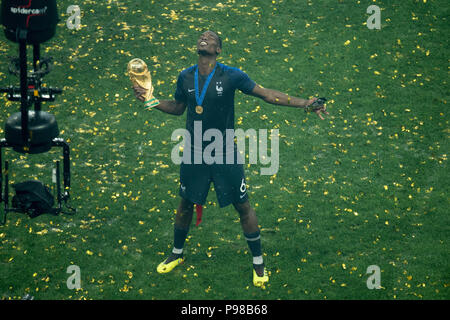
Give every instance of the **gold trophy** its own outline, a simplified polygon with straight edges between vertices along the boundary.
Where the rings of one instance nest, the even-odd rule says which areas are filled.
[[[129,77],[133,84],[141,87],[147,91],[143,96],[145,99],[145,106],[149,109],[159,105],[159,100],[154,97],[153,94],[154,88],[152,84],[151,77],[150,73],[146,64],[144,61],[138,58],[134,58],[128,63],[127,70]]]

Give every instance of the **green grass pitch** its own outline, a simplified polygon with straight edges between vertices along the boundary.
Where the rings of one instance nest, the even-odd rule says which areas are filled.
[[[65,89],[54,103],[45,103],[42,108],[56,116],[62,137],[70,143],[72,172],[71,204],[77,208],[77,215],[43,216],[33,219],[19,213],[9,213],[6,225],[0,227],[0,299],[20,299],[26,294],[43,299],[449,299],[450,233],[448,171],[449,134],[448,99],[449,6],[446,0],[369,1],[331,0],[245,0],[109,1],[57,1],[60,17],[56,36],[42,45],[42,55],[54,57],[54,69],[43,82]],[[145,60],[151,70],[157,98],[172,100],[179,71],[196,63],[195,41],[201,32],[210,29],[220,32],[223,39],[223,52],[218,61],[243,69],[256,83],[300,97],[327,96],[330,115],[324,121],[300,110],[274,106],[241,93],[236,93],[236,128],[280,129],[280,168],[275,176],[259,175],[260,164],[245,165],[250,201],[256,210],[261,227],[264,258],[270,274],[270,283],[263,291],[251,284],[251,257],[233,206],[220,209],[214,192],[210,191],[202,225],[192,228],[185,249],[186,263],[169,274],[159,275],[155,268],[171,251],[175,209],[178,205],[179,167],[171,162],[172,131],[185,126],[185,115],[177,118],[155,110],[147,111],[135,100],[126,71],[127,62],[136,56]],[[53,161],[60,153],[22,155],[7,149],[2,156],[10,162],[11,184],[34,177],[50,185]],[[0,86],[18,85],[18,79],[8,73],[8,56],[18,56],[18,46],[0,34]],[[0,96],[0,137],[4,137],[4,121],[21,106]],[[81,25],[79,30],[68,30],[66,9],[74,3],[81,7]],[[367,28],[367,7],[374,4],[381,8],[381,29]],[[81,268],[81,289],[67,288],[67,268],[74,264]],[[373,264],[380,267],[381,289],[368,289],[366,269]]]

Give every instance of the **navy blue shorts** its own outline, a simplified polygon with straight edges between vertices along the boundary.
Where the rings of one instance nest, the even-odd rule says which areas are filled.
[[[203,205],[206,201],[211,182],[213,182],[220,208],[233,203],[242,203],[248,200],[243,164],[186,164],[182,163],[180,166],[180,189],[179,193],[181,197],[193,203]]]

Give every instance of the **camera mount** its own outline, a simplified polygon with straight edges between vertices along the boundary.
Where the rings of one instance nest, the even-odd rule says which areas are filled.
[[[46,87],[42,85],[42,78],[51,71],[52,58],[40,58],[40,44],[54,37],[58,20],[56,0],[3,0],[1,4],[1,21],[3,25],[6,38],[19,44],[19,57],[10,59],[9,72],[20,78],[20,87],[12,86],[0,88],[0,92],[7,93],[7,99],[11,101],[20,101],[21,107],[20,112],[13,113],[7,120],[5,124],[5,138],[0,140],[0,202],[4,202],[4,214],[3,225],[6,220],[7,211],[17,211],[16,208],[9,208],[8,171],[8,162],[5,160],[5,186],[3,194],[2,149],[9,147],[19,153],[37,154],[46,152],[55,147],[61,147],[63,151],[63,164],[64,188],[61,192],[59,174],[59,161],[57,161],[57,193],[58,207],[62,212],[62,200],[65,204],[69,198],[70,180],[70,147],[62,138],[58,138],[59,130],[55,116],[42,110],[42,102],[52,101],[63,91],[58,88]],[[28,73],[27,62],[27,45],[33,45],[33,69]],[[34,110],[28,109],[34,105]]]

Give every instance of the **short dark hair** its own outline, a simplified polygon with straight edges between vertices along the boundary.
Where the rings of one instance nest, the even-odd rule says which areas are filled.
[[[218,33],[214,31],[210,30],[207,30],[210,32],[216,35],[218,39],[218,42],[219,48],[223,49],[222,48],[222,40]]]

